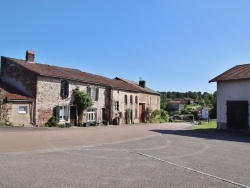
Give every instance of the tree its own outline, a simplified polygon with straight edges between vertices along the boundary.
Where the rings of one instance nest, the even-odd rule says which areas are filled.
[[[84,92],[79,90],[79,87],[77,87],[77,88],[73,90],[73,93],[75,97],[75,103],[77,107],[78,111],[78,124],[82,124],[82,119],[84,111],[91,107],[93,105],[93,101],[90,95]]]

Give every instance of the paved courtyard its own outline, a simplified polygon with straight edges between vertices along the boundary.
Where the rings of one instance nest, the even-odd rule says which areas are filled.
[[[250,137],[246,135],[223,132],[211,131],[205,132],[190,130],[191,124],[165,123],[167,124],[156,124],[98,127],[61,129],[53,128],[5,128],[0,127],[0,187],[51,187],[147,187],[250,187]]]

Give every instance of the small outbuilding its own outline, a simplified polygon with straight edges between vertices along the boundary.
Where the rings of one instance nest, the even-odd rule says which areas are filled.
[[[242,65],[238,65],[230,69],[209,81],[209,82],[217,82],[217,125],[218,129],[227,129],[242,130],[250,132],[250,124],[249,126],[250,118],[249,112],[250,104],[250,64],[244,64]]]
[[[24,126],[29,125],[33,123],[33,117],[32,113],[34,105],[34,100],[31,98],[26,96],[21,92],[15,88],[4,82],[0,81],[0,102],[1,100],[0,107],[0,122],[4,124],[7,124],[15,126]]]
[[[209,119],[209,115],[212,108],[208,107],[203,107],[201,111],[201,119],[206,120],[208,120]]]

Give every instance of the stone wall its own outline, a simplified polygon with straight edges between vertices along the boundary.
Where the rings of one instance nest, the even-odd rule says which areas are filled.
[[[66,107],[72,106],[74,101],[74,97],[72,94],[72,90],[76,88],[77,87],[79,87],[80,91],[82,91],[86,92],[87,90],[87,86],[89,86],[89,84],[85,84],[78,82],[70,81],[69,79],[69,96],[66,98],[62,98],[60,95],[61,79],[55,78],[51,78],[39,76],[37,80],[38,80],[37,85],[36,108],[36,113],[35,117],[37,125],[38,124],[43,124],[47,122],[52,116],[53,114],[53,110],[54,110],[56,106],[68,106]],[[105,108],[105,88],[103,87],[99,87],[98,85],[99,89],[99,100],[93,102],[93,108],[97,108],[97,115],[96,113],[97,120],[100,120],[102,116],[102,108]],[[86,120],[86,118],[83,119]]]
[[[3,57],[2,56],[1,63],[1,79],[5,82],[13,86],[21,91],[28,96],[34,98],[36,95],[36,74],[30,71],[29,71],[18,64],[10,60]]]

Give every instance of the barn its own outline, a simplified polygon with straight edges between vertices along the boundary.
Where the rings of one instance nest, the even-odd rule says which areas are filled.
[[[235,66],[216,77],[208,82],[217,82],[217,125],[218,129],[224,129],[241,130],[250,132],[250,124],[249,126],[250,118],[249,112],[250,104],[250,64],[239,65]]]

